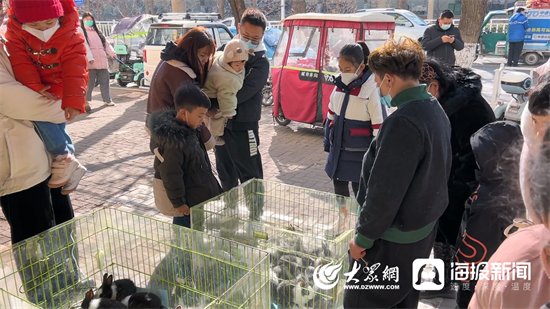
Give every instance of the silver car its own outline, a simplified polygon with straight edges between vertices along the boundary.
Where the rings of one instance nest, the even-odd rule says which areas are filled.
[[[420,18],[415,14],[407,10],[400,9],[384,8],[377,9],[365,9],[359,10],[355,13],[379,13],[389,15],[395,18],[395,34],[394,38],[397,40],[404,36],[414,39],[419,39],[423,37],[424,32],[429,26],[424,20]]]

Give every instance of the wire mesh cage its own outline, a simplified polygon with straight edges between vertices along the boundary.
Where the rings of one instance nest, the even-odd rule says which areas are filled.
[[[0,308],[35,308],[31,303],[43,308],[80,308],[86,292],[100,287],[105,273],[112,274],[116,284],[116,279],[131,279],[139,291],[146,291],[156,294],[167,308],[181,307],[186,308],[269,308],[269,256],[267,252],[247,245],[116,209],[106,208],[77,218],[18,244],[1,253],[0,292]]]
[[[270,254],[271,269],[270,278],[272,304],[274,308],[338,308],[342,306],[345,281],[344,273],[349,269],[348,251],[349,243],[353,236],[359,207],[355,199],[274,182],[253,179],[225,193],[221,196],[191,208],[191,220],[192,228],[267,250]]]

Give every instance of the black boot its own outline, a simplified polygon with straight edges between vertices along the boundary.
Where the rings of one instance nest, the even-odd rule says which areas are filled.
[[[420,293],[420,298],[423,299],[444,298],[451,299],[456,299],[456,291],[453,287],[453,283],[451,281],[451,264],[456,253],[456,249],[452,245],[439,242],[435,242],[434,247],[434,258],[438,258],[444,261],[445,265],[444,275],[445,277],[444,286],[442,290],[436,291],[425,291]]]

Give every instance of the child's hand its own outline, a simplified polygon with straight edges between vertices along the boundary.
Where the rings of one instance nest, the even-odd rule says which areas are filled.
[[[66,109],[65,107],[65,116],[67,121],[71,121],[77,116],[80,114],[80,110],[71,107],[67,107]]]
[[[89,63],[91,66],[94,62],[94,60],[90,60]]]
[[[213,117],[220,111],[216,109],[211,109],[209,110],[208,111],[206,115],[209,117]]]
[[[180,213],[184,215],[190,215],[190,208],[186,205],[184,205],[175,209]]]
[[[42,95],[50,100],[56,101],[61,99],[60,98],[46,91],[48,90],[52,87],[48,86],[46,86],[40,91],[38,92]]]

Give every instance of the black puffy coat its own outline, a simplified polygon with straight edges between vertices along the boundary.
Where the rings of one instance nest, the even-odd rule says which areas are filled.
[[[177,119],[175,110],[158,111],[149,117],[148,126],[152,134],[150,146],[152,151],[157,148],[164,160],[162,163],[157,156],[154,162],[155,178],[162,180],[169,199],[175,208],[185,205],[191,207],[210,199],[222,193],[221,187],[213,174],[210,162],[205,147],[200,138],[200,129],[194,130],[185,123]]]
[[[453,158],[450,177],[448,182],[449,198],[449,205],[440,220],[438,237],[436,241],[454,244],[457,238],[462,214],[464,210],[464,204],[471,194],[477,188],[476,174],[477,166],[470,142],[471,136],[485,125],[496,120],[493,110],[481,94],[482,89],[481,76],[468,69],[456,68],[454,74],[456,78],[452,83],[452,89],[438,100],[441,104],[451,123],[451,142]]]

